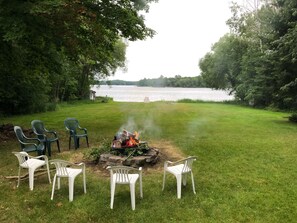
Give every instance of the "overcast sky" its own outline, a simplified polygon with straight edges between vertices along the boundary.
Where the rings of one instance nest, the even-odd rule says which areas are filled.
[[[126,53],[127,63],[127,71],[125,72],[118,70],[115,75],[111,79],[131,80],[136,81],[145,78],[157,78],[162,75],[165,77],[174,77],[175,75],[188,76],[198,76],[200,72],[198,65],[200,59],[204,57],[206,53],[210,51],[212,45],[220,39],[224,34],[230,32],[226,24],[226,20],[231,17],[230,5],[232,0],[159,0],[159,2],[151,4],[149,13],[145,15],[147,26],[153,29],[157,32],[155,36],[144,41],[129,42]],[[237,0],[238,3],[243,0]]]

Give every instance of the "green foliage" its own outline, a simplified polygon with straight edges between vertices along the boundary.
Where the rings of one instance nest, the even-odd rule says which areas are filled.
[[[290,115],[288,119],[289,119],[289,121],[296,123],[297,123],[297,113],[294,113]]]
[[[103,139],[101,143],[98,147],[94,147],[84,153],[84,157],[89,160],[90,160],[95,163],[98,164],[100,157],[101,154],[105,153],[110,151],[111,147],[111,143],[109,139]]]
[[[191,77],[182,77],[178,75],[177,75],[173,78],[169,78],[161,76],[159,78],[149,79],[145,78],[137,82],[137,86],[142,86],[161,87],[184,87],[188,88],[195,87],[205,87],[204,81],[203,80],[201,76]]]
[[[96,102],[97,101],[104,103],[107,103],[114,100],[113,99],[113,98],[105,96],[106,97],[101,96],[97,96],[96,98]]]
[[[148,3],[155,0],[146,1],[140,0],[132,1],[128,0],[118,1],[98,1],[94,0],[80,1],[59,0],[49,1],[23,1],[13,0],[9,1],[0,1],[0,113],[13,114],[46,111],[46,103],[76,99],[88,99],[90,85],[96,79],[104,78],[114,73],[117,68],[125,66],[125,54],[126,48],[125,39],[133,41],[153,37],[154,31],[145,25],[143,16],[139,14],[139,10],[148,10]]]
[[[129,147],[121,149],[116,150],[118,149],[111,150],[111,153],[115,155],[124,155],[128,157],[128,158],[136,156],[140,156],[141,155],[149,150],[149,147],[147,143],[142,143],[137,146],[129,148]]]
[[[297,6],[296,1],[290,0],[283,1],[267,1],[263,2],[259,5],[250,3],[250,8],[242,7],[234,3],[231,8],[233,16],[227,22],[232,32],[224,36],[213,46],[212,51],[208,53],[200,61],[199,65],[202,72],[202,77],[208,86],[220,89],[227,89],[234,93],[237,99],[247,104],[257,107],[274,107],[282,109],[297,109],[297,86],[296,82],[297,66],[297,52],[296,48],[297,22]]]

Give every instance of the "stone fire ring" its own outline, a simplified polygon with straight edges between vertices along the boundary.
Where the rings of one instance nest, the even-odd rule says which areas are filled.
[[[155,148],[149,148],[148,152],[144,154],[139,156],[129,157],[123,155],[121,156],[114,155],[110,153],[105,153],[100,155],[99,164],[102,164],[106,166],[112,166],[121,165],[135,167],[142,167],[146,165],[153,165],[157,163],[159,156],[159,150]]]

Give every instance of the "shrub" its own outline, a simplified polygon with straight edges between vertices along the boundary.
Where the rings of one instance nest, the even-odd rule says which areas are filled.
[[[297,123],[297,113],[293,113],[290,117],[289,115],[289,119],[288,117],[289,121]]]
[[[110,140],[106,139],[103,139],[102,142],[102,144],[98,147],[91,148],[91,149],[84,153],[84,157],[89,160],[90,160],[95,163],[99,163],[100,155],[106,152],[109,152],[111,147],[111,145]]]

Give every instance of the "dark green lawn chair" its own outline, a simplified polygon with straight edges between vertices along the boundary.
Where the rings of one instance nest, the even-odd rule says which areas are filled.
[[[87,129],[85,128],[80,127],[78,120],[74,118],[68,118],[64,120],[64,123],[67,131],[69,131],[69,148],[70,150],[71,142],[71,138],[73,138],[74,142],[75,149],[79,148],[79,139],[85,137],[86,139],[87,145],[89,148],[88,137]]]
[[[45,155],[45,147],[43,143],[42,144],[38,138],[30,138],[25,136],[22,129],[18,126],[14,126],[14,131],[19,142],[20,142],[21,150],[22,151],[24,151],[28,153],[33,152],[37,152],[38,155]]]
[[[44,126],[43,122],[39,120],[33,120],[31,123],[31,124],[33,131],[37,136],[40,141],[44,143],[45,149],[46,150],[48,151],[48,156],[51,156],[51,143],[56,142],[57,142],[57,146],[59,153],[60,151],[60,149],[59,140],[56,132],[51,130],[47,130]]]

